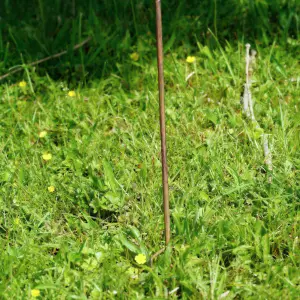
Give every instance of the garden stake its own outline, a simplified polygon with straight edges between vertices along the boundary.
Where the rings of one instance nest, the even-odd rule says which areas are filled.
[[[166,133],[165,116],[164,93],[164,85],[163,62],[163,52],[162,29],[161,1],[162,0],[156,0],[156,27],[157,49],[157,55],[158,77],[159,99],[160,121],[161,147],[162,174],[163,194],[164,217],[165,233],[165,246],[167,246],[170,240],[170,219],[169,202],[168,179],[167,157],[166,140]],[[151,259],[151,265],[153,260],[153,259],[163,252],[165,250],[161,248],[161,250],[154,254]]]
[[[163,193],[164,214],[165,232],[165,242],[167,246],[170,240],[170,221],[169,202],[168,179],[167,155],[166,142],[166,134],[165,115],[164,92],[164,82],[163,59],[163,52],[162,29],[161,2],[161,0],[156,0],[156,24],[157,46],[157,56],[158,76],[159,98],[160,120],[161,146],[162,173]]]

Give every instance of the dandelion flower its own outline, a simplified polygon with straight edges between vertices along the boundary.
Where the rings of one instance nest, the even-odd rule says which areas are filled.
[[[35,298],[39,296],[40,296],[40,290],[36,289],[32,289],[34,290],[31,290],[31,296]]]
[[[142,264],[141,265],[146,263],[146,256],[143,254],[139,254],[135,256],[135,260],[138,264]]]
[[[47,132],[45,131],[41,131],[39,134],[40,139],[41,138],[44,138],[47,134]]]
[[[21,88],[26,87],[27,83],[25,81],[21,81],[20,83],[19,81],[19,87],[23,87]]]
[[[196,57],[194,56],[189,56],[186,58],[186,62],[189,63],[194,63],[196,59]]]
[[[52,158],[52,154],[48,153],[44,153],[42,156],[42,158],[46,161],[53,159]]]
[[[138,61],[139,59],[139,54],[136,52],[135,52],[131,54],[130,57],[133,61]]]
[[[55,191],[55,187],[53,186],[49,186],[48,189],[49,192],[52,193]]]
[[[75,97],[76,95],[75,91],[69,91],[68,94],[69,97]]]

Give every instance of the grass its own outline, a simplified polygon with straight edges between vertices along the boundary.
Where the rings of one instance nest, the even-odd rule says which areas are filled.
[[[1,19],[0,26],[0,74],[5,73],[11,68],[24,63],[29,63],[68,49],[68,54],[58,59],[52,60],[41,65],[39,69],[39,74],[44,75],[48,74],[53,78],[64,78],[75,85],[80,81],[103,78],[113,73],[121,72],[119,68],[125,64],[128,56],[128,52],[138,50],[146,60],[155,55],[155,13],[153,0],[101,0],[74,0],[70,1],[54,0],[50,2],[46,0],[32,1],[20,0],[15,3],[9,0],[0,2]],[[263,47],[269,47],[275,39],[281,45],[289,51],[293,44],[297,43],[300,36],[299,27],[299,6],[297,0],[274,0],[270,1],[252,0],[228,0],[224,6],[223,0],[205,1],[191,0],[179,3],[175,0],[162,2],[165,45],[166,50],[182,48],[181,54],[187,55],[192,51],[196,51],[195,39],[215,50],[218,46],[209,28],[218,36],[222,46],[226,46],[226,41],[239,41],[247,37],[247,42],[259,44]],[[74,46],[88,37],[92,37],[92,41],[80,50],[76,52],[70,51]]]
[[[21,64],[25,70],[0,82],[0,268],[0,299],[30,299],[39,292],[39,299],[296,299],[299,294],[299,195],[299,149],[299,7],[296,0],[252,1],[230,1],[225,5],[220,1],[163,1],[167,130],[172,239],[169,248],[150,266],[150,256],[164,246],[161,179],[160,146],[153,2],[149,0],[97,1],[68,1],[63,6],[61,0],[29,2],[22,0],[16,2],[0,1],[1,18],[0,23],[0,75]],[[252,88],[255,115],[260,129],[243,116],[240,98],[245,80],[244,61],[246,42],[250,42],[259,53]],[[271,173],[265,163],[262,134],[268,134],[274,169]],[[32,68],[26,64],[59,52],[67,49],[67,54]],[[73,47],[88,37],[92,38],[88,45],[72,52]],[[146,254],[147,264],[139,264],[134,260],[137,254]],[[188,54],[196,57],[195,63],[186,63]],[[129,56],[136,52],[140,55],[136,61]]]
[[[68,83],[41,76],[31,71],[24,72],[25,87],[8,82],[1,85],[0,124],[0,237],[2,246],[0,253],[0,294],[3,299],[29,299],[33,289],[40,289],[41,299],[160,299],[168,297],[172,299],[296,299],[299,294],[299,121],[299,66],[295,57],[296,53],[274,44],[272,48],[257,47],[259,55],[253,91],[256,117],[264,132],[269,134],[274,167],[272,184],[268,184],[268,178],[262,150],[261,131],[243,117],[239,103],[244,81],[244,45],[231,43],[213,50],[198,41],[198,50],[191,54],[196,56],[196,64],[186,64],[182,50],[168,52],[165,61],[167,122],[172,230],[172,242],[167,251],[158,258],[153,267],[149,266],[149,257],[163,246],[163,229],[158,108],[155,59],[151,61],[141,58],[135,63],[127,55],[127,62],[119,65],[119,71],[108,76],[74,88],[75,97],[68,96]],[[145,253],[148,261],[146,265],[138,265],[133,258],[140,253]],[[51,153],[53,159],[46,161],[42,158],[43,153]],[[38,137],[41,131],[47,131],[46,137]],[[55,192],[48,192],[49,186],[55,186]],[[188,81],[184,80],[191,72],[195,72]]]

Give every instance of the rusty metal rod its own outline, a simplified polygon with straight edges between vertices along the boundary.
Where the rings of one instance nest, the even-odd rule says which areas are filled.
[[[163,193],[164,218],[165,232],[165,239],[166,247],[170,240],[170,218],[169,199],[168,176],[167,158],[166,135],[165,115],[164,92],[164,81],[163,58],[163,52],[162,29],[161,0],[156,0],[156,27],[157,49],[157,56],[158,76],[159,98],[160,122],[161,146],[162,175]]]

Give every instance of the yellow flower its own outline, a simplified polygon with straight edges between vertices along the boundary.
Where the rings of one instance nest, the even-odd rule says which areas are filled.
[[[130,57],[133,61],[138,61],[139,57],[139,54],[136,52],[135,52],[131,54]]]
[[[143,254],[139,254],[135,256],[135,261],[139,264],[145,264],[146,262],[146,256]]]
[[[23,87],[21,88],[26,87],[27,83],[25,81],[21,81],[20,83],[19,81],[19,87]]]
[[[42,156],[43,159],[47,161],[52,159],[52,154],[48,153],[44,153]]]
[[[39,134],[40,139],[41,138],[44,138],[47,134],[47,132],[45,131],[41,131]]]
[[[14,220],[14,224],[17,225],[19,225],[20,221],[20,219],[19,218],[15,218]]]
[[[196,59],[196,57],[194,56],[189,56],[186,58],[186,62],[189,63],[194,63]]]
[[[75,91],[69,91],[68,94],[69,97],[75,97],[76,95]]]
[[[49,186],[48,189],[49,192],[52,193],[55,191],[55,187],[53,186]]]
[[[31,290],[31,296],[35,298],[36,297],[40,296],[40,290],[36,289],[32,289],[34,290]]]

